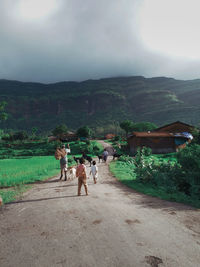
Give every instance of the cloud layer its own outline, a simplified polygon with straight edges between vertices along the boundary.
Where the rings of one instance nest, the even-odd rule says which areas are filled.
[[[48,4],[47,0],[36,1],[38,5],[42,5],[40,9],[41,14],[37,12],[38,6],[35,6],[36,10],[32,7],[33,11],[26,9],[19,10],[19,6],[22,5],[24,0],[1,0],[0,5],[0,78],[15,79],[25,81],[52,82],[67,80],[74,80],[79,81],[92,78],[93,79],[105,77],[116,76],[142,75],[147,77],[156,76],[168,76],[185,79],[198,77],[200,76],[199,69],[200,65],[198,61],[188,61],[181,59],[173,59],[161,54],[149,50],[144,44],[141,39],[138,21],[138,16],[143,0],[83,0],[51,0],[52,9],[44,8]],[[46,10],[50,13],[45,15]]]

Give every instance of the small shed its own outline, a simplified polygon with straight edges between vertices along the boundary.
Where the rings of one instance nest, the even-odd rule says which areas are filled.
[[[152,132],[148,131],[150,132],[133,132],[128,138],[128,142],[129,148],[131,153],[134,154],[136,153],[138,147],[148,147],[152,149],[152,153],[156,154],[160,154],[174,152],[180,147],[183,147],[184,145],[188,140],[189,143],[189,139],[184,136],[180,135],[178,136],[172,133],[164,132]]]
[[[174,133],[187,132],[191,133],[195,128],[195,127],[188,124],[184,123],[180,121],[175,121],[177,122],[174,122],[170,124],[165,125],[154,130],[152,131],[155,132],[165,132]]]
[[[60,141],[64,142],[67,141],[67,142],[72,141],[76,141],[78,138],[77,134],[73,132],[69,131],[65,134],[64,133],[60,139],[59,137]]]
[[[63,142],[76,141],[78,139],[78,135],[77,137],[76,133],[68,131],[68,132],[63,134],[59,136],[49,136],[48,139],[49,142],[54,141],[59,141]]]
[[[105,136],[105,138],[108,139],[106,140],[111,139],[115,137],[115,134],[110,133]]]

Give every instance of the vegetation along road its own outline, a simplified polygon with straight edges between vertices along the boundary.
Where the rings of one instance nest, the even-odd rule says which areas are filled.
[[[200,210],[181,204],[161,200],[138,193],[126,187],[120,183],[111,175],[107,164],[100,162],[99,167],[99,182],[95,185],[90,177],[88,181],[89,187],[89,196],[85,196],[82,189],[82,197],[77,197],[77,180],[69,181],[59,181],[59,177],[55,177],[45,182],[40,182],[24,195],[23,199],[5,205],[0,211],[0,266],[4,267],[9,266],[43,266],[75,266],[90,267],[99,266],[154,266],[195,267],[200,266]],[[88,172],[90,166],[87,164]]]

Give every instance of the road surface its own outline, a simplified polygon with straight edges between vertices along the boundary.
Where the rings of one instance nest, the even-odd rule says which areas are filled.
[[[164,201],[138,193],[122,185],[109,172],[108,164],[98,162],[99,172],[99,180],[97,184],[93,184],[92,178],[88,179],[89,189],[89,196],[85,196],[83,187],[81,197],[77,197],[77,179],[70,181],[59,181],[59,177],[55,177],[45,182],[35,184],[32,189],[25,193],[21,200],[5,205],[0,211],[0,267],[45,267],[58,266],[81,267],[132,267],[143,266],[196,267],[200,266],[200,210],[180,204]]]

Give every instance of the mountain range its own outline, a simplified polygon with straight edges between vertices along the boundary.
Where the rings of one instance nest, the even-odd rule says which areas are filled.
[[[21,130],[29,130],[33,127],[36,127],[42,131],[52,130],[55,126],[63,123],[67,125],[69,129],[76,129],[82,126],[87,125],[91,127],[103,126],[120,122],[127,119],[137,122],[146,121],[155,123],[159,126],[179,120],[189,124],[196,125],[200,124],[200,79],[192,80],[178,80],[171,78],[164,77],[146,78],[142,76],[135,76],[131,77],[121,77],[107,78],[96,80],[88,80],[81,82],[60,82],[51,84],[47,84],[6,80],[0,80],[0,101],[7,101],[6,111],[9,115],[8,120],[1,123],[0,128],[7,128]]]

